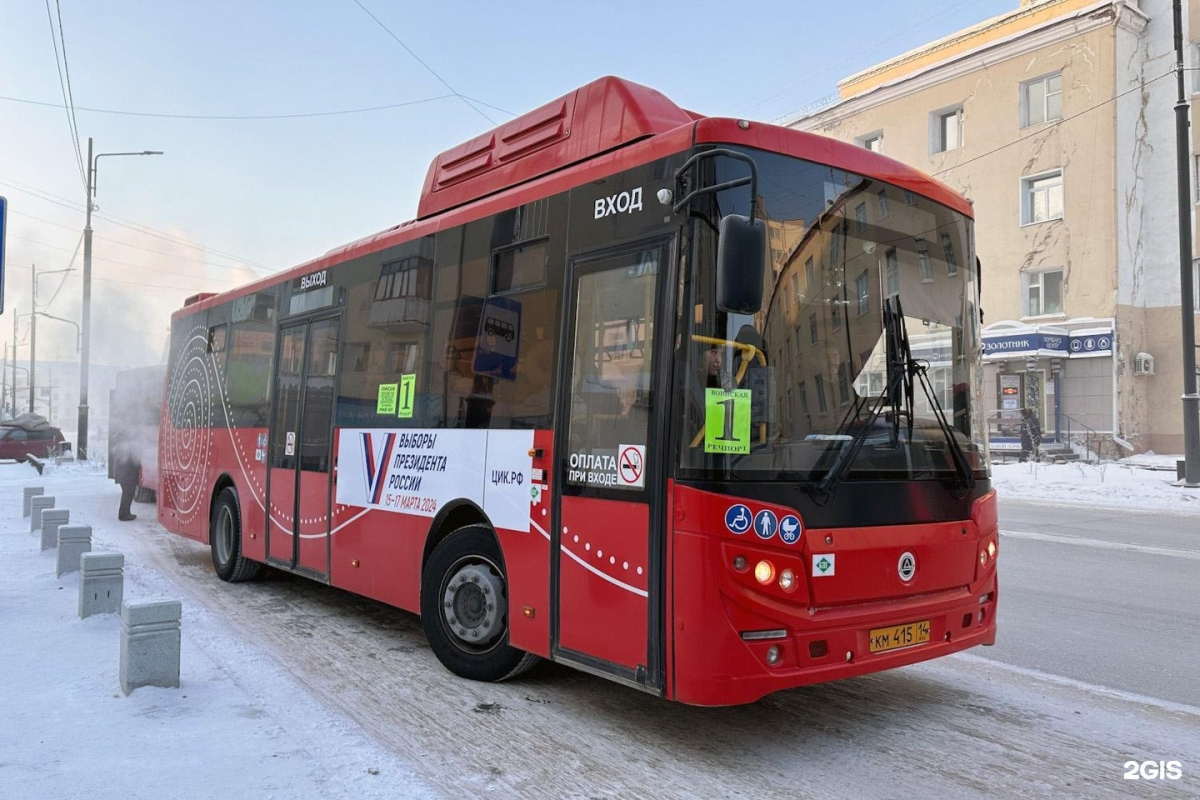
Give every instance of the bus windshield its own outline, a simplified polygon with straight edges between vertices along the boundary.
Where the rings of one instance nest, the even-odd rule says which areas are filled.
[[[753,213],[766,224],[768,243],[761,307],[752,314],[727,313],[715,305],[719,219],[727,213],[750,215],[750,194],[744,185],[711,195],[694,208],[678,364],[685,371],[679,383],[682,410],[681,477],[702,479],[818,481],[836,473],[838,480],[946,480],[965,471],[986,477],[978,298],[970,218],[886,181],[775,153],[744,149],[758,167],[758,192]],[[707,161],[703,181],[713,186],[745,176],[746,164],[719,156]],[[885,308],[903,311],[888,336]],[[903,382],[897,371],[912,379],[905,391]],[[894,342],[904,339],[903,355]]]

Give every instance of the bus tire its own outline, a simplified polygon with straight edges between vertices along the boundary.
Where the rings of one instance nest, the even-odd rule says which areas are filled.
[[[215,572],[221,580],[229,582],[240,582],[249,580],[255,577],[261,567],[260,563],[244,558],[241,553],[241,525],[240,506],[236,491],[230,486],[221,491],[215,504],[210,524],[210,544]]]
[[[472,525],[454,531],[435,548],[423,570],[421,594],[421,619],[428,642],[436,657],[448,670],[463,678],[488,682],[500,681],[525,671],[538,661],[537,657],[509,645],[507,582],[503,570],[500,550],[492,530],[484,525]]]

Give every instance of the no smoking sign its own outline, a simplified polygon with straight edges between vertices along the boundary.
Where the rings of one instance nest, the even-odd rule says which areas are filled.
[[[618,448],[617,470],[618,476],[618,486],[637,488],[644,488],[645,474],[645,445],[626,445],[622,444]]]

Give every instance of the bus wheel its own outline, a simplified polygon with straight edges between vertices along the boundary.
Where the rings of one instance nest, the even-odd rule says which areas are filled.
[[[456,530],[436,547],[422,572],[421,617],[427,639],[435,655],[446,668],[461,677],[481,681],[497,681],[517,675],[536,663],[538,657],[509,646],[507,585],[501,566],[500,552],[492,530],[482,524]]]
[[[235,489],[225,487],[219,495],[215,505],[210,525],[210,543],[214,568],[219,578],[229,582],[239,582],[253,579],[262,565],[257,562],[244,558],[240,553],[241,535],[241,524],[240,507]]]

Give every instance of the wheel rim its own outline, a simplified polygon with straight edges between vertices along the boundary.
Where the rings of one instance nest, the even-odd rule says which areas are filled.
[[[443,624],[455,645],[464,650],[474,653],[486,652],[501,643],[504,634],[507,609],[504,580],[497,566],[486,559],[471,557],[459,561],[447,572],[448,578],[444,581],[441,594],[441,616]]]
[[[228,563],[232,555],[234,536],[234,527],[232,514],[227,506],[221,506],[218,512],[213,540],[215,545],[218,560],[222,565]]]

